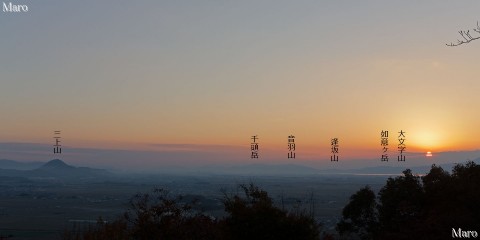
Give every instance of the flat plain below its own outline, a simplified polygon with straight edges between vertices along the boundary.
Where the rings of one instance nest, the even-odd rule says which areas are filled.
[[[14,236],[11,239],[61,239],[61,234],[65,229],[82,228],[94,222],[100,217],[108,221],[120,217],[128,208],[128,202],[136,193],[148,193],[155,188],[169,189],[171,196],[182,195],[187,199],[199,199],[198,208],[215,217],[221,217],[225,215],[222,203],[224,192],[230,195],[240,193],[239,184],[247,184],[252,183],[267,191],[277,206],[290,210],[303,209],[308,212],[314,211],[315,218],[323,224],[323,230],[331,232],[340,218],[342,209],[348,202],[350,196],[364,186],[369,184],[376,193],[384,184],[389,175],[378,175],[328,174],[276,176],[218,175],[210,174],[196,175],[131,175],[110,179],[101,179],[91,182],[62,181],[49,179],[34,179],[1,177],[0,186],[0,237]]]

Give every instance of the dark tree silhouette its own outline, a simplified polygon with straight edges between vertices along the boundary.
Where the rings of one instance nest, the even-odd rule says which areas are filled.
[[[225,218],[225,224],[229,239],[260,239],[264,240],[273,239],[279,240],[284,239],[319,239],[319,226],[311,216],[302,212],[291,213],[274,206],[272,201],[267,192],[260,189],[252,184],[248,185],[239,185],[245,196],[235,195],[231,197],[226,194],[224,201],[225,209],[229,216]]]
[[[195,201],[188,203],[182,203],[182,196],[171,197],[166,189],[155,189],[152,195],[148,194],[138,194],[133,197],[130,202],[130,207],[129,211],[125,213],[125,219],[132,227],[130,231],[133,238],[142,240],[153,239],[216,239],[214,228],[211,226],[215,224],[211,218],[198,211],[193,210],[191,206],[195,205]]]
[[[343,219],[338,223],[336,228],[340,235],[347,236],[351,238],[359,237],[361,239],[372,239],[373,235],[372,234],[376,232],[375,230],[378,223],[376,210],[377,206],[375,193],[371,190],[369,186],[366,186],[350,197],[350,201],[344,208],[342,212]]]
[[[432,165],[430,172],[421,178],[412,174],[410,170],[403,171],[403,176],[388,179],[386,185],[379,191],[377,207],[378,211],[371,218],[373,192],[367,188],[362,189],[352,196],[349,204],[344,208],[342,220],[337,224],[337,229],[342,236],[357,236],[365,239],[451,239],[452,228],[456,229],[460,228],[465,229],[476,230],[480,224],[480,208],[478,204],[480,200],[480,166],[471,161],[467,163],[455,165],[451,174],[445,171],[440,167]]]
[[[96,225],[83,228],[76,228],[72,230],[67,230],[62,233],[62,239],[67,240],[94,240],[103,239],[120,240],[129,239],[129,234],[127,231],[127,222],[122,219],[119,219],[109,223],[107,223],[101,218],[99,218]]]
[[[73,232],[69,230],[65,232],[63,239],[87,240],[94,239],[137,239],[141,240],[170,239],[202,240],[213,239],[223,239],[218,230],[216,221],[200,212],[193,210],[195,202],[184,203],[182,196],[171,197],[166,189],[154,189],[152,193],[140,194],[135,195],[130,201],[128,210],[123,217],[110,223],[99,220],[96,226],[90,227],[86,230]]]
[[[80,231],[66,231],[62,238],[67,240],[112,239],[163,239],[201,240],[208,239],[254,239],[260,239],[264,240],[273,239],[279,240],[286,239],[320,239],[319,226],[311,215],[307,214],[303,211],[289,212],[276,207],[266,191],[260,189],[251,183],[250,185],[239,185],[245,195],[237,195],[229,196],[225,193],[224,205],[228,216],[220,220],[215,220],[201,212],[193,210],[194,203],[184,203],[181,196],[171,197],[166,190],[156,189],[150,194],[137,194],[130,200],[130,207],[123,217],[112,222],[108,223],[100,219],[96,225]],[[324,235],[324,239],[331,239],[331,235]]]
[[[416,237],[416,233],[415,228],[419,227],[418,222],[422,215],[424,200],[424,193],[420,181],[420,177],[413,175],[409,169],[403,171],[404,176],[388,179],[386,185],[379,191],[379,204],[378,208],[379,216],[379,226],[382,230],[382,238],[387,239],[407,239]]]

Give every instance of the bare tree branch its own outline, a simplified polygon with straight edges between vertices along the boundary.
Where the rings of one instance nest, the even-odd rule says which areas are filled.
[[[474,37],[471,36],[470,31],[471,30],[464,31],[466,30],[460,30],[459,33],[463,39],[462,40],[458,40],[457,38],[457,43],[453,43],[447,44],[445,45],[452,47],[461,45],[465,43],[468,43],[474,40],[480,39],[480,36]],[[477,26],[472,30],[480,34],[480,26],[478,20],[477,22]]]

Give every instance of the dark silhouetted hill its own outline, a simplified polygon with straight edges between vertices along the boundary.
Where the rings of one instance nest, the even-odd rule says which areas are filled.
[[[102,169],[97,169],[85,167],[75,167],[67,164],[61,160],[55,159],[46,163],[42,166],[38,168],[31,171],[31,174],[38,177],[46,177],[69,178],[87,178],[108,176],[110,174],[106,170]]]
[[[69,165],[59,159],[55,159],[53,160],[52,160],[39,167],[37,170],[54,171],[68,171],[73,170],[76,168],[74,167]]]
[[[77,180],[85,180],[103,178],[112,176],[112,174],[107,171],[103,169],[97,169],[86,167],[75,167],[67,164],[59,159],[54,159],[42,165],[35,169],[31,170],[2,169],[0,169],[0,176],[9,177],[20,177],[24,178],[45,179]]]

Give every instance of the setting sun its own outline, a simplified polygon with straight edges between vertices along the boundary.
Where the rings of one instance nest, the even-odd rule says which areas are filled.
[[[432,155],[433,157],[432,152],[429,151],[426,153],[426,157],[432,157]]]

